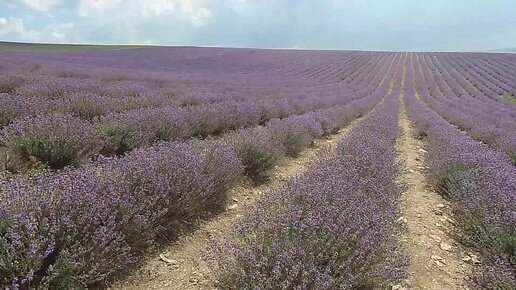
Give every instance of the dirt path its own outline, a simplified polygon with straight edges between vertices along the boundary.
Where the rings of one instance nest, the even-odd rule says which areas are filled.
[[[115,284],[111,289],[213,289],[214,278],[206,262],[202,259],[207,245],[212,240],[222,237],[231,230],[232,226],[264,192],[269,192],[285,184],[290,178],[307,170],[312,162],[319,159],[321,155],[329,154],[360,119],[356,119],[336,134],[327,139],[316,140],[314,147],[303,151],[299,157],[294,159],[287,159],[273,170],[273,176],[269,183],[256,187],[243,185],[231,190],[228,197],[228,206],[226,211],[213,219],[203,222],[197,230],[189,235],[183,237],[174,245],[159,255],[150,258],[140,270],[124,282]]]
[[[450,234],[453,229],[454,220],[448,217],[450,205],[429,187],[424,172],[424,156],[426,152],[422,141],[415,138],[414,132],[406,113],[405,107],[402,101],[399,124],[402,132],[397,145],[400,158],[404,165],[403,171],[400,176],[400,182],[404,182],[407,188],[401,198],[403,218],[408,230],[402,237],[402,241],[411,259],[409,271],[408,287],[415,289],[467,289],[465,278],[471,270],[471,266],[466,261],[471,259],[456,241],[452,239]]]

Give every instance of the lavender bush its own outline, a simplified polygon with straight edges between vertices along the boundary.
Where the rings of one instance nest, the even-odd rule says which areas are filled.
[[[24,81],[24,79],[18,76],[12,75],[8,75],[0,74],[0,93],[5,93],[10,94],[15,93],[18,87],[21,86]]]
[[[279,142],[282,144],[286,151],[286,155],[292,157],[297,157],[300,152],[304,149],[310,147],[314,139],[322,138],[323,134],[323,131],[319,122],[310,116],[300,115],[302,116],[295,116],[279,121],[273,122],[268,126],[275,136],[278,136]]]
[[[104,115],[110,110],[110,102],[104,97],[96,94],[88,93],[75,93],[70,96],[70,110],[73,114],[85,119],[90,120],[94,119],[96,117]]]
[[[68,115],[52,115],[48,116],[43,116],[32,119],[21,119],[17,120],[12,124],[2,129],[0,133],[0,145],[5,148],[23,164],[29,167],[41,165],[54,169],[59,169],[69,165],[76,165],[83,162],[83,160],[95,156],[100,150],[100,140],[90,124]]]
[[[100,138],[103,140],[100,153],[105,156],[120,156],[149,142],[150,135],[133,130],[126,124],[116,121],[117,122],[112,122],[108,125],[99,126],[98,129]]]
[[[19,288],[75,288],[98,287],[100,283],[137,263],[137,258],[153,247],[158,236],[177,234],[178,224],[185,219],[194,219],[209,211],[220,210],[223,206],[225,193],[239,178],[242,168],[232,149],[213,144],[206,146],[183,144],[157,146],[151,150],[134,152],[126,158],[118,160],[104,160],[99,168],[87,167],[75,170],[67,169],[54,175],[40,174],[28,178],[21,177],[3,181],[0,188],[0,213],[2,217],[0,227],[0,261],[2,261],[1,284],[6,287]]]
[[[230,135],[226,138],[227,142],[235,149],[237,155],[243,164],[246,175],[256,182],[259,183],[269,180],[269,172],[273,167],[277,165],[280,160],[285,154],[285,150],[281,143],[267,130],[263,128],[258,128],[253,130],[246,130],[238,131]]]
[[[18,117],[24,115],[27,109],[26,105],[22,99],[5,93],[0,93],[0,129],[7,125],[11,123]]]
[[[318,76],[314,76],[314,81],[300,80],[295,77],[275,73],[271,75],[269,70],[257,71],[250,83],[244,74],[236,73],[231,69],[220,75],[221,80],[215,82],[195,77],[183,79],[168,70],[166,74],[156,72],[163,70],[162,60],[151,58],[136,70],[144,70],[145,74],[126,69],[128,59],[143,59],[130,53],[116,53],[116,59],[98,54],[99,59],[93,61],[90,54],[70,55],[49,54],[42,52],[28,55],[2,56],[2,60],[9,68],[9,73],[6,77],[14,79],[16,75],[28,74],[27,80],[20,81],[16,90],[16,98],[22,100],[25,105],[13,115],[9,110],[9,123],[14,118],[25,118],[37,121],[36,117],[58,113],[65,115],[72,114],[77,117],[91,121],[103,143],[101,153],[108,156],[121,155],[142,146],[151,145],[159,141],[183,141],[192,137],[206,137],[256,125],[265,125],[268,121],[293,115],[306,113],[319,108],[323,109],[342,105],[369,96],[376,88],[389,66],[392,55],[380,53],[371,56],[363,55],[359,59],[347,58],[352,65],[349,72],[339,76],[339,81],[347,81],[358,88],[343,88],[331,82],[319,84]],[[197,67],[197,63],[193,67],[185,66],[181,68],[190,74],[190,69]],[[169,55],[169,51],[158,50],[161,55]],[[326,61],[341,55],[332,53]],[[35,62],[39,69],[31,69]]]

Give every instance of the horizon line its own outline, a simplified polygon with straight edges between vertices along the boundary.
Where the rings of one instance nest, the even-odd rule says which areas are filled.
[[[366,49],[354,48],[335,49],[333,48],[314,48],[292,47],[263,47],[241,46],[194,45],[184,44],[138,44],[116,43],[62,43],[40,42],[10,41],[8,40],[0,40],[0,51],[2,45],[36,45],[73,46],[98,46],[102,47],[115,46],[141,48],[154,47],[187,48],[214,48],[237,49],[275,50],[311,51],[346,51],[369,52],[415,53],[462,53],[516,53],[516,49],[514,48],[481,50],[467,50],[462,51],[454,50],[442,50],[438,51],[424,50],[419,50],[407,51]]]

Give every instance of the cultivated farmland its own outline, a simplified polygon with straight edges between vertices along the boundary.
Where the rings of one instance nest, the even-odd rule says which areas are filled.
[[[73,49],[31,46],[30,51],[10,47],[0,50],[0,287],[7,289],[375,289],[424,289],[516,289],[516,54],[453,53],[401,53],[349,51],[309,51],[179,47],[77,47]]]

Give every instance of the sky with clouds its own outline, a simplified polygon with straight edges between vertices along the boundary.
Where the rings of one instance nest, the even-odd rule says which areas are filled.
[[[184,45],[277,48],[346,49],[416,51],[477,51],[516,48],[516,0],[510,0],[196,0],[0,0],[0,40],[9,41],[65,43]]]

